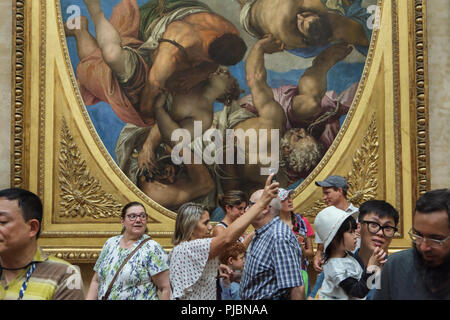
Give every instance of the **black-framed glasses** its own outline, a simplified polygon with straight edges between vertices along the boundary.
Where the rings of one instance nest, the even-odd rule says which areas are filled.
[[[144,213],[145,214],[130,214],[126,216],[130,221],[135,221],[138,217],[142,220],[146,220],[148,216],[148,215]]]
[[[390,238],[392,238],[398,230],[398,228],[391,226],[382,226],[378,223],[373,221],[366,221],[364,220],[360,222],[367,224],[368,228],[368,231],[373,234],[374,234],[378,233],[381,228],[382,231],[384,236]]]
[[[423,241],[428,242],[429,246],[432,247],[439,247],[443,246],[445,242],[449,239],[450,239],[450,236],[449,236],[444,239],[434,239],[417,235],[413,230],[412,227],[408,232],[408,234],[413,242],[418,245],[420,245]]]

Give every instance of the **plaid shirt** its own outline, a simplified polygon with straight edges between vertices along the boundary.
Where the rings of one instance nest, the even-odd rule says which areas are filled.
[[[291,288],[303,285],[301,270],[302,252],[297,239],[292,231],[279,217],[276,217],[268,223],[255,231],[255,235],[247,251],[242,278],[240,283],[241,293],[241,298],[245,300],[276,299],[289,297]]]

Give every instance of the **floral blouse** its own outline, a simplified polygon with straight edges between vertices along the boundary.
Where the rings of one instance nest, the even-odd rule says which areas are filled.
[[[157,288],[151,280],[151,277],[159,273],[168,269],[167,255],[162,247],[155,240],[150,240],[145,243],[130,259],[121,270],[119,275],[115,281],[110,294],[107,300],[158,300]],[[98,281],[99,285],[98,292],[98,299],[101,299],[105,294],[117,270],[126,258],[140,242],[149,237],[148,235],[143,235],[141,239],[135,242],[133,246],[126,249],[119,246],[122,234],[108,239],[105,244],[97,261],[94,268],[98,275]]]

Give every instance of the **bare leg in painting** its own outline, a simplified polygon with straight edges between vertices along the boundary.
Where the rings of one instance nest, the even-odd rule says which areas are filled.
[[[102,10],[99,0],[84,0],[93,22],[95,26],[96,34],[96,40],[99,48],[101,49],[104,61],[108,64],[114,73],[119,74],[123,73],[125,70],[125,63],[128,52],[122,48],[120,35],[108,19],[106,19]]]

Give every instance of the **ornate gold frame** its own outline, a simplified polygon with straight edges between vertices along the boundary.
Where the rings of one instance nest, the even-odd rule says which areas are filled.
[[[122,172],[109,155],[95,131],[76,87],[76,82],[68,57],[58,0],[31,1],[15,0],[13,4],[13,45],[11,145],[11,186],[31,189],[40,196],[44,204],[44,215],[40,245],[48,252],[73,262],[94,262],[106,239],[120,232],[119,218],[121,205],[137,199],[145,204],[150,215],[149,226],[151,236],[169,250],[176,214],[164,208],[144,195]],[[412,222],[412,212],[416,197],[430,188],[429,153],[427,55],[426,50],[426,0],[405,1],[397,0],[380,0],[381,12],[380,29],[374,32],[364,72],[352,107],[337,138],[317,167],[296,190],[294,203],[297,211],[304,212],[311,220],[324,205],[321,199],[321,190],[313,183],[331,174],[341,174],[349,179],[351,200],[356,204],[372,198],[384,199],[393,204],[401,214],[399,231],[392,244],[393,250],[409,247],[410,243],[406,233]]]

